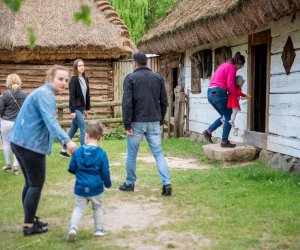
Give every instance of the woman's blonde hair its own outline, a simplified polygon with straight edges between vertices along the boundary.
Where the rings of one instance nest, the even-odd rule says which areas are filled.
[[[15,91],[19,89],[21,89],[21,85],[22,83],[20,78],[19,75],[15,74],[9,74],[7,77],[6,83],[6,87],[9,88],[11,87],[13,91]]]

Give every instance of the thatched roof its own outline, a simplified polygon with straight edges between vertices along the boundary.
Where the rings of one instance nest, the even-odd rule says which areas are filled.
[[[203,44],[220,40],[227,37],[236,37],[248,34],[254,31],[258,28],[300,9],[300,0],[178,0],[170,12],[158,22],[157,26],[149,31],[141,40],[138,45],[139,50],[149,53],[163,54],[175,51],[181,52],[188,48],[196,47]]]
[[[0,1],[0,61],[36,61],[72,60],[78,58],[87,59],[130,58],[132,51],[137,48],[130,39],[130,35],[128,29],[118,15],[112,8],[108,1],[104,0],[26,0],[22,5],[20,11],[14,15],[9,8]],[[80,23],[76,23],[73,19],[74,12],[80,12],[82,3],[90,6],[91,10],[92,24],[90,28]],[[28,47],[27,29],[30,25],[34,28],[36,36],[36,46],[33,52],[29,52]]]

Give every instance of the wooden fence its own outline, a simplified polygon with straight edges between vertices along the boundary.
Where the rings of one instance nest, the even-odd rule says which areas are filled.
[[[65,128],[70,127],[71,123],[71,119],[69,120],[64,119],[64,109],[69,109],[69,107],[68,103],[60,103],[57,105],[58,113],[58,120],[61,126]],[[109,102],[92,102],[91,105],[92,108],[98,108],[109,107],[113,109],[117,108],[117,107],[121,106],[121,102],[119,101],[113,101]],[[122,117],[119,115],[115,115],[117,116],[106,118],[98,118],[96,119],[100,121],[104,124],[118,123],[122,123]],[[90,121],[92,116],[88,117],[87,116],[86,122]]]

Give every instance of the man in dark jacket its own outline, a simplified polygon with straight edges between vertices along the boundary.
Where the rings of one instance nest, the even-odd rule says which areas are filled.
[[[162,195],[171,195],[172,190],[169,171],[163,152],[161,144],[161,137],[160,124],[163,124],[168,104],[166,91],[163,79],[160,75],[151,71],[147,66],[147,58],[145,54],[141,52],[133,53],[133,65],[134,71],[126,76],[123,86],[123,91],[124,89],[122,104],[123,120],[127,136],[127,148],[126,171],[127,176],[124,184],[118,188],[122,191],[134,191],[136,179],[136,159],[140,143],[145,135],[153,155],[156,161],[158,172],[162,180]]]

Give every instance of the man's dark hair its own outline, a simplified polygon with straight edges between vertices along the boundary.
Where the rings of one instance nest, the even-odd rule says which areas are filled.
[[[133,61],[137,63],[140,66],[146,66],[147,64],[147,57],[145,53],[141,52],[135,52],[132,57]]]

